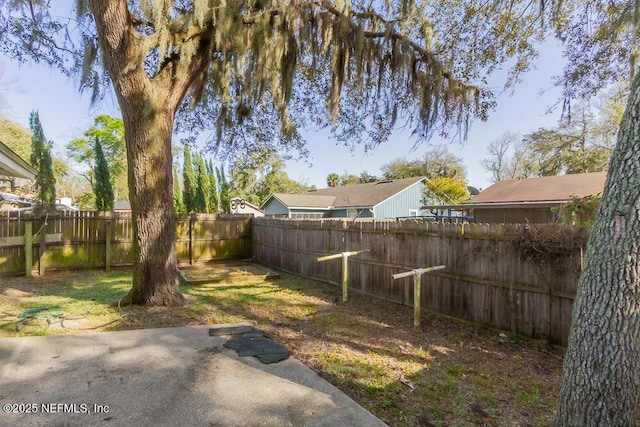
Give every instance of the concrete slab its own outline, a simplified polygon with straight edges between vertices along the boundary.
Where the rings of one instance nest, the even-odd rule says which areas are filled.
[[[209,336],[210,326],[185,327],[40,337],[0,338],[0,425],[24,425],[86,426],[93,425],[126,426],[325,426],[381,426],[385,424],[294,358],[266,366],[253,357],[238,357],[235,351],[222,347],[228,336]],[[226,327],[237,325],[216,325]]]

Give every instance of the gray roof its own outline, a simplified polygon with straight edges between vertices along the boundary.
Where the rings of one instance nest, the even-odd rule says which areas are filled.
[[[29,179],[34,181],[37,172],[34,168],[18,155],[3,143],[0,140],[0,175]]]
[[[114,201],[114,210],[119,211],[130,211],[131,209],[131,205],[129,201],[123,200],[119,200],[121,201]]]
[[[295,194],[274,193],[272,196],[276,198],[289,207],[322,208],[365,207],[372,207],[381,203],[409,187],[424,180],[424,177],[414,177],[402,179],[381,181],[369,183],[332,187]]]
[[[310,195],[305,193],[301,194],[275,193],[271,196],[277,199],[286,206],[291,207],[300,207],[311,208],[326,209],[332,207],[335,197],[336,196],[316,195]]]
[[[576,174],[530,178],[499,181],[482,191],[471,199],[462,202],[462,204],[470,204],[529,202],[567,201],[573,196],[583,197],[602,193],[605,184],[607,173],[603,172]]]

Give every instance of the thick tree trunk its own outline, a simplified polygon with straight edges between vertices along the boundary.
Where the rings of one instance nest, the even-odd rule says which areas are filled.
[[[566,355],[556,425],[561,426],[635,426],[640,368],[640,273],[639,265],[640,247],[640,145],[640,72],[634,80],[619,134],[598,214],[589,240],[584,271],[580,281],[573,314],[573,321]]]
[[[179,291],[177,264],[175,249],[175,222],[173,208],[173,185],[171,141],[175,112],[190,84],[191,74],[169,66],[152,79],[147,74],[144,68],[144,58],[148,52],[143,39],[134,29],[126,0],[92,0],[89,4],[96,21],[103,61],[113,83],[123,115],[127,153],[130,203],[132,207],[134,239],[134,263],[133,286],[126,298],[127,302],[150,306],[162,305],[166,306],[181,305],[184,300]]]
[[[122,103],[126,137],[130,202],[132,207],[134,239],[134,264],[133,285],[127,297],[129,303],[153,306],[172,306],[182,304],[184,300],[179,291],[179,287],[175,246],[175,222],[173,208],[173,185],[171,139],[173,124],[173,112],[162,105],[165,100],[152,100],[147,97]],[[155,103],[157,108],[147,108],[151,113],[139,110]]]

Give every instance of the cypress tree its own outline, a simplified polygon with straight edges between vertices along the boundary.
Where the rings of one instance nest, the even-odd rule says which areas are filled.
[[[204,159],[200,154],[195,157],[196,183],[194,197],[194,208],[196,212],[209,212],[208,207],[209,184],[209,180],[206,173]]]
[[[219,201],[220,207],[222,211],[228,213],[231,211],[230,204],[229,185],[226,179],[224,171],[223,166],[219,168],[216,167],[216,173],[218,182],[219,194]]]
[[[183,173],[183,201],[186,213],[194,212],[194,200],[195,180],[191,156],[188,144],[185,141],[184,150]]]
[[[178,173],[177,168],[174,164],[173,169],[173,204],[175,213],[183,213],[185,209],[184,210],[184,205],[182,196],[182,192],[180,187],[180,183],[178,179]]]
[[[209,181],[209,212],[214,213],[219,212],[218,188],[215,171],[213,164],[210,158],[207,164],[207,173]]]
[[[31,144],[32,148],[32,152],[30,160],[32,165],[37,171],[35,186],[39,202],[52,205],[55,201],[55,179],[53,171],[51,154],[50,153],[52,142],[47,143],[37,111],[33,111],[30,116],[30,126],[32,134],[32,139]]]
[[[114,204],[114,193],[109,170],[109,166],[105,157],[101,142],[99,138],[95,138],[94,151],[96,162],[94,169],[95,185],[94,183],[95,206],[97,211],[109,211],[113,210]]]
[[[51,141],[45,147],[42,153],[42,159],[41,166],[42,172],[40,180],[40,186],[39,197],[44,203],[51,204],[55,203],[56,194],[55,187],[55,182],[56,182],[53,170],[53,166],[51,154]]]

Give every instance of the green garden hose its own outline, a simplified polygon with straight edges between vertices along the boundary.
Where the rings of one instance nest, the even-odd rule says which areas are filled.
[[[42,306],[26,309],[20,312],[17,316],[20,319],[31,319],[39,317],[54,317],[58,318],[62,316],[62,313],[51,312],[47,313],[42,313],[43,311],[50,310],[59,311],[62,309],[58,307]]]

